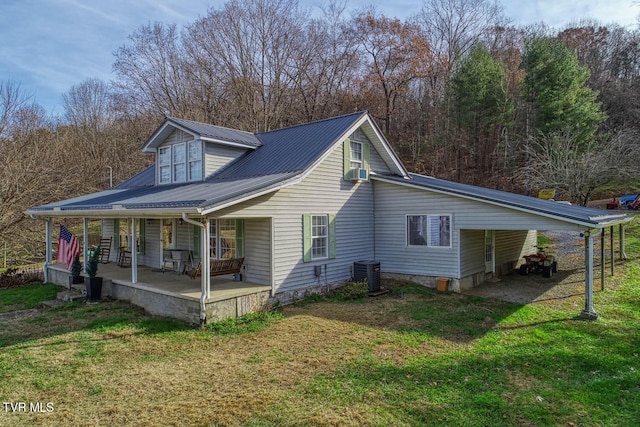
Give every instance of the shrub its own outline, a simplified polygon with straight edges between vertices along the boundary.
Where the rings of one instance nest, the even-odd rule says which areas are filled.
[[[365,280],[360,282],[351,282],[346,285],[335,290],[333,294],[337,299],[342,300],[355,300],[364,298],[368,296],[368,284]]]

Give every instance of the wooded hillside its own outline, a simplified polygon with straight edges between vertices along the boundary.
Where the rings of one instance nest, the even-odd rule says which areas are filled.
[[[0,242],[8,242],[12,260],[43,253],[43,222],[28,219],[23,212],[28,207],[108,188],[112,176],[114,186],[141,170],[154,159],[140,152],[141,144],[166,115],[255,132],[264,131],[365,109],[369,110],[410,171],[457,181],[533,195],[542,187],[555,187],[559,197],[583,204],[599,186],[638,178],[640,115],[640,31],[594,22],[580,22],[560,30],[540,26],[521,27],[508,24],[497,4],[484,0],[426,0],[420,13],[404,21],[382,15],[371,9],[348,15],[337,1],[312,15],[295,0],[231,0],[183,28],[167,22],[141,26],[114,55],[112,82],[88,79],[73,86],[63,98],[64,115],[51,118],[21,90],[20,82],[0,81]]]

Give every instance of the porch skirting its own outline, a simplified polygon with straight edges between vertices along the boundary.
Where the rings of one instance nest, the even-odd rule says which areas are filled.
[[[133,305],[143,308],[146,312],[152,315],[177,319],[192,324],[200,324],[200,292],[195,290],[199,287],[199,282],[190,280],[186,275],[179,276],[174,273],[158,274],[158,279],[184,280],[183,289],[179,288],[180,283],[176,282],[162,285],[149,282],[135,284],[125,280],[103,277],[102,298],[108,297],[129,302]],[[230,318],[237,318],[249,313],[262,311],[270,307],[271,287],[244,282],[234,282],[221,277],[213,281],[210,298],[205,302],[207,323],[218,321]],[[64,266],[50,265],[48,269],[48,282],[67,287],[70,274]],[[110,266],[102,266],[103,270],[111,268]]]

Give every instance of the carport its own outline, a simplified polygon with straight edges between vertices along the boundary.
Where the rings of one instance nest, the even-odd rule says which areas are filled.
[[[385,231],[376,234],[376,255],[385,265],[385,270],[393,274],[408,273],[412,279],[424,277],[423,283],[429,284],[435,276],[451,277],[453,285],[450,289],[460,291],[481,283],[491,276],[485,268],[485,256],[488,256],[486,238],[494,232],[521,236],[532,230],[571,231],[584,238],[585,288],[585,304],[580,316],[586,319],[597,319],[598,315],[593,306],[594,240],[600,238],[603,243],[608,233],[611,244],[611,272],[613,276],[616,246],[614,240],[614,228],[619,226],[618,258],[625,259],[624,226],[633,218],[623,212],[578,206],[458,183],[420,175],[410,174],[411,180],[382,176],[374,176],[376,200],[376,229]],[[404,231],[400,228],[406,219],[397,213],[448,215],[451,221],[453,243],[449,249],[428,252],[414,250],[409,246],[399,249],[396,239]],[[533,242],[509,241],[505,240],[506,250],[512,251],[513,257],[504,260],[511,269],[523,254],[530,253]],[[604,284],[605,268],[604,264],[605,254],[602,248],[600,256],[603,260],[600,273]],[[424,253],[426,258],[419,258]]]

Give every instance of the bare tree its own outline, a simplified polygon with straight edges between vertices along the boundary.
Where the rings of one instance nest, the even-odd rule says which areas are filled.
[[[306,36],[299,45],[299,50],[291,78],[295,85],[294,92],[295,102],[301,105],[303,114],[300,118],[301,121],[310,121],[341,113],[349,109],[356,108],[353,104],[352,87],[360,70],[360,62],[358,52],[358,43],[356,35],[348,21],[344,18],[345,4],[332,1],[323,9],[323,17],[312,20],[306,24],[305,29]]]
[[[529,146],[529,163],[518,171],[518,176],[535,188],[553,188],[566,195],[574,202],[586,206],[594,190],[610,182],[637,177],[640,172],[640,166],[637,161],[640,157],[640,145],[636,134],[622,131],[604,143],[593,143],[584,150],[584,143],[576,132],[564,130],[540,136]]]
[[[375,10],[371,10],[365,14],[356,17],[354,24],[357,32],[362,50],[369,57],[369,62],[362,79],[362,87],[371,94],[370,103],[375,105],[377,87],[381,93],[382,107],[379,115],[384,124],[384,130],[388,136],[391,132],[391,125],[392,117],[395,111],[397,98],[408,91],[410,83],[416,79],[426,77],[431,64],[430,47],[419,27],[415,25],[376,15]]]
[[[254,131],[268,130],[283,124],[285,113],[291,104],[291,92],[294,85],[292,78],[301,44],[304,38],[303,29],[307,18],[295,0],[230,0],[219,10],[211,9],[208,15],[189,27],[190,51],[194,59],[209,69],[219,73],[219,83],[223,85],[226,102],[226,125]]]
[[[449,74],[453,71],[456,65],[469,51],[473,45],[477,41],[488,31],[496,25],[502,22],[502,8],[498,3],[487,0],[425,0],[421,13],[418,18],[426,33],[434,55],[440,66]]]
[[[188,79],[186,78],[183,60],[184,56],[175,24],[170,25],[156,24],[143,26],[129,37],[130,44],[120,47],[114,54],[116,59],[113,65],[113,69],[118,77],[115,82],[116,86],[128,96],[134,98],[134,102],[128,104],[130,108],[137,108],[139,113],[145,114],[148,110],[158,114],[168,113],[179,116],[187,116],[190,110],[191,100],[189,96]]]

